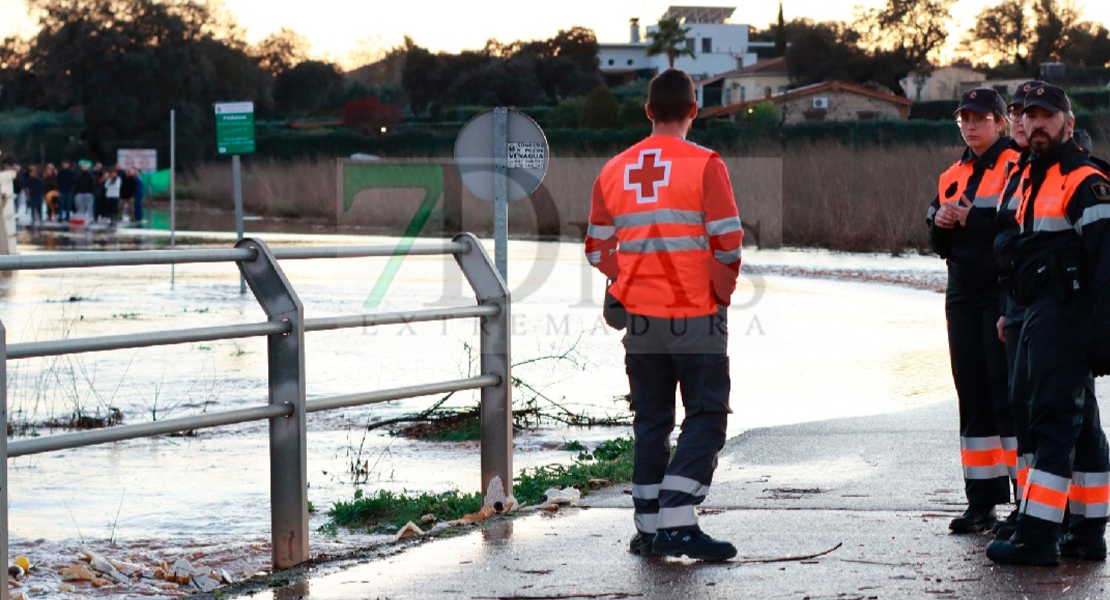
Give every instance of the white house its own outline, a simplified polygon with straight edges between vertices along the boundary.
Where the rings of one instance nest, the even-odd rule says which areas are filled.
[[[659,19],[677,19],[687,31],[686,46],[695,56],[684,55],[677,58],[674,67],[685,71],[696,79],[709,77],[748,66],[756,62],[757,55],[749,49],[749,25],[727,23],[736,7],[671,6]],[[600,70],[612,84],[641,76],[649,76],[669,68],[669,58],[664,54],[649,57],[646,52],[651,40],[650,35],[658,29],[656,25],[647,26],[646,35],[641,36],[638,17],[630,20],[630,40],[626,43],[599,43]]]

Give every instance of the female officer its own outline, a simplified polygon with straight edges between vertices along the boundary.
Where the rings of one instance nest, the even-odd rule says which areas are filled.
[[[937,194],[926,215],[932,249],[948,262],[946,310],[952,372],[959,403],[961,456],[968,504],[966,511],[948,526],[955,533],[970,533],[990,529],[995,523],[995,505],[1009,503],[1011,486],[1010,469],[1016,467],[1016,443],[1013,430],[1013,417],[1007,399],[1007,369],[1005,349],[996,331],[1001,295],[993,243],[997,233],[996,208],[1004,188],[1007,163],[1019,160],[1006,134],[1006,104],[993,89],[977,88],[963,93],[955,115],[966,147],[962,157],[939,177]]]

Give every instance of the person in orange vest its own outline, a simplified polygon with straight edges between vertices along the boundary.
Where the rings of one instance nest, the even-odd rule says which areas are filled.
[[[1017,445],[1013,429],[1013,414],[1008,401],[1006,355],[996,329],[1002,297],[993,245],[997,232],[996,209],[1006,182],[1006,164],[1019,158],[1006,135],[1006,104],[995,91],[984,87],[964,92],[955,114],[967,148],[961,158],[939,177],[938,192],[926,214],[931,249],[947,261],[946,315],[952,372],[959,404],[961,457],[968,505],[964,513],[950,522],[949,529],[957,534],[983,531],[995,526],[995,505],[1009,503],[1012,485],[1011,470],[1016,479]]]
[[[641,555],[686,556],[696,560],[723,561],[737,555],[733,544],[710,537],[699,528],[695,509],[708,495],[719,452],[725,442],[730,389],[727,324],[727,309],[738,279],[743,231],[726,166],[715,152],[685,140],[698,109],[693,82],[686,73],[671,68],[651,80],[646,111],[653,124],[652,134],[606,163],[594,185],[585,248],[588,261],[612,281],[607,295],[627,310],[623,341],[634,421],[634,466],[632,474],[635,533],[629,551]],[[680,388],[685,415],[673,457],[670,452],[670,436],[675,424],[676,388]]]
[[[1011,472],[1011,479],[1017,481],[1014,490],[1016,503],[1020,504],[1032,456],[1029,450],[1026,432],[1028,427],[1028,387],[1023,365],[1015,365],[1021,330],[1024,319],[1025,307],[1014,299],[1012,292],[1012,280],[1011,245],[1020,231],[1015,215],[1019,196],[1016,191],[1028,164],[1030,153],[1027,136],[1022,126],[1021,117],[1027,92],[1046,83],[1037,79],[1020,84],[1006,110],[1010,119],[1011,148],[1020,153],[1018,159],[1010,163],[1006,176],[1006,184],[997,209],[998,233],[994,242],[995,252],[999,262],[1000,280],[1004,298],[1000,307],[1000,316],[997,323],[998,336],[1005,346],[1008,371],[1009,402],[1013,413],[1015,438],[1017,442],[1016,473]],[[1019,506],[995,526],[995,539],[1009,539],[1014,532],[1020,511]]]
[[[1016,220],[1020,228],[1011,250],[1014,298],[1027,306],[1018,349],[1017,364],[1023,365],[1030,386],[1028,440],[1033,455],[1015,532],[1010,539],[992,541],[985,551],[989,559],[998,563],[1049,566],[1058,564],[1062,555],[1101,561],[1106,557],[1105,529],[1110,510],[1110,453],[1099,420],[1096,399],[1089,389],[1100,325],[1104,326],[1110,312],[1110,180],[1073,140],[1074,122],[1070,100],[1061,88],[1045,84],[1027,93],[1021,119],[1033,153],[1017,190]],[[1061,523],[1070,508],[1070,523],[1066,534],[1061,538]]]

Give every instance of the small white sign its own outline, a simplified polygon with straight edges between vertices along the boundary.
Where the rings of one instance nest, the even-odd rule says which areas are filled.
[[[219,115],[226,114],[243,113],[250,114],[254,114],[254,106],[253,102],[245,101],[247,102],[237,102],[215,103],[215,114]]]
[[[508,164],[508,168],[512,169],[516,168],[529,169],[543,169],[545,161],[545,148],[542,143],[530,142],[511,142],[507,144]]]
[[[143,173],[153,172],[157,170],[157,151],[154,149],[117,149],[117,164],[122,168],[126,169],[133,168]]]

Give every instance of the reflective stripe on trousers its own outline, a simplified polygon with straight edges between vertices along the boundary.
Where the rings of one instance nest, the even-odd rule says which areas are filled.
[[[1021,507],[1021,514],[1026,515],[1054,523],[1062,523],[1068,504],[1070,483],[1069,479],[1034,469],[1030,469],[1028,483],[1024,492],[1024,498]]]
[[[1105,518],[1110,517],[1110,473],[1105,472],[1097,473],[1087,473],[1075,471],[1072,477],[1072,485],[1068,493],[1069,509],[1072,514],[1088,518]]]
[[[989,436],[985,437],[961,437],[961,458],[965,479],[992,479],[998,477],[1009,477],[1010,473],[1004,448],[1002,438],[998,436]],[[1016,441],[1014,453],[1016,458]]]

